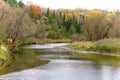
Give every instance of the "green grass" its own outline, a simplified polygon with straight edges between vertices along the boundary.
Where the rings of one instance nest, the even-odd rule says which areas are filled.
[[[95,50],[97,51],[104,52],[115,53],[119,54],[120,50],[120,41],[116,39],[111,40],[113,39],[109,39],[105,40],[99,41],[95,43],[96,47]]]
[[[69,45],[71,47],[78,50],[87,50],[91,49],[95,47],[95,44],[93,42],[87,41],[83,41],[81,42],[74,42]]]
[[[10,56],[9,55],[7,48],[3,45],[0,45],[0,61],[1,59],[4,60],[8,60],[6,59]]]
[[[70,44],[70,48],[71,47],[78,50],[88,50],[92,51],[105,52],[112,54],[112,53],[115,54],[120,54],[120,39],[105,39],[103,40],[98,41],[94,42],[89,42],[91,41],[87,42],[87,41],[82,42],[84,41],[80,42],[74,42]]]

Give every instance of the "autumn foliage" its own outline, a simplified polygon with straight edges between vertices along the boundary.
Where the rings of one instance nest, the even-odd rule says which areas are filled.
[[[38,5],[31,5],[31,10],[34,17],[35,18],[36,18],[40,15],[42,10],[41,9]]]

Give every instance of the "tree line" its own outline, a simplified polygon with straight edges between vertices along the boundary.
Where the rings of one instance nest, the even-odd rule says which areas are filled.
[[[0,0],[0,44],[4,43],[8,44],[17,45],[32,43],[38,43],[45,42],[45,39],[67,39],[78,40],[78,41],[82,40],[95,41],[106,38],[119,38],[120,36],[120,31],[119,27],[120,23],[120,11],[118,10],[113,11],[101,10],[97,9],[91,10],[83,9],[79,8],[74,10],[66,9],[60,9],[56,10],[48,8],[41,8],[40,6],[32,4],[32,3],[25,4],[20,0],[21,1],[13,0]]]

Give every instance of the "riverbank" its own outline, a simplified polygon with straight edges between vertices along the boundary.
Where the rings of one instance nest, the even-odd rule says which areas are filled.
[[[9,52],[5,46],[6,45],[0,45],[0,66],[6,65],[4,64],[9,61],[10,58],[9,53]]]
[[[107,55],[119,55],[120,53],[120,39],[103,39],[105,40],[101,40],[94,42],[88,41],[74,42],[69,45],[69,47],[71,47],[73,49],[80,51],[88,51],[89,54],[89,51],[96,53],[100,54],[98,53],[103,54],[101,53],[105,54],[104,53]]]
[[[70,49],[69,50],[67,46],[63,45],[61,47],[61,43],[54,43],[50,44],[46,44],[44,46],[46,47],[40,47],[44,45],[34,45],[35,49],[33,49],[33,44],[32,46],[28,45],[29,49],[23,48],[26,50],[20,50],[24,52],[24,53],[19,54],[20,60],[25,61],[30,61],[32,65],[33,58],[32,60],[31,56],[35,55],[33,53],[36,55],[40,55],[37,58],[40,60],[47,60],[50,62],[44,65],[40,66],[38,66],[33,68],[21,70],[20,71],[16,71],[3,75],[0,76],[0,79],[5,80],[34,80],[32,79],[39,80],[74,80],[72,79],[78,80],[82,79],[83,80],[89,80],[97,79],[105,74],[105,76],[107,76],[111,78],[111,75],[108,75],[108,72],[110,72],[117,75],[116,72],[117,71],[120,72],[120,71],[118,71],[120,68],[120,57],[110,56],[104,55],[92,54],[86,53],[86,54],[74,52],[71,52]],[[8,67],[11,69],[16,69],[16,67],[21,65],[23,63],[17,63],[14,68]],[[110,80],[108,78],[104,80]],[[60,45],[60,46],[56,46],[56,45]],[[98,75],[96,78],[96,74]],[[101,78],[98,80],[102,80]],[[49,49],[48,47],[46,46],[49,46]],[[50,47],[50,46],[54,46],[52,47]],[[114,69],[115,71],[113,71]],[[116,78],[116,76],[114,77]],[[28,58],[30,59],[27,59]],[[13,64],[12,65],[13,67]],[[83,76],[84,75],[86,76]],[[68,77],[69,76],[71,77]],[[117,80],[118,78],[116,79]]]
[[[7,65],[2,65],[0,68],[0,75],[12,72],[17,71],[18,71],[22,70],[27,69],[38,66],[48,63],[48,61],[43,61],[39,60],[36,56],[39,54],[35,54],[34,51],[35,50],[21,49],[20,48],[20,52],[16,53],[14,56],[14,58],[12,58],[5,63]]]
[[[108,58],[112,58],[108,61],[110,61],[109,64],[112,65],[114,65],[110,63],[113,62],[114,64],[114,58],[118,57],[117,58],[119,62],[120,58],[120,57],[114,53],[110,52],[110,53],[102,51],[100,53],[100,51],[96,49],[98,46],[96,47],[96,46],[99,42],[99,46],[103,44],[103,43],[107,43],[109,41],[107,40],[103,40],[105,41],[92,42],[88,41],[90,42],[83,41],[85,42],[78,42],[68,43],[70,44],[66,43],[57,43],[59,44],[55,43],[48,44],[38,45],[30,45],[23,47],[25,48],[20,49],[20,52],[17,53],[13,59],[12,59],[10,64],[1,68],[0,69],[0,75],[3,74],[11,72],[18,71],[34,67],[39,66],[45,64],[49,63],[47,62],[49,61],[40,60],[39,61],[37,57],[35,57],[39,55],[39,53],[42,53],[41,49],[43,49],[43,53],[45,48],[46,52],[48,48],[50,48],[50,52],[48,49],[48,53],[49,51],[51,55],[51,52],[55,52],[59,53],[63,52],[67,52],[71,53],[72,51],[72,55],[74,55],[81,59],[84,58],[82,59],[94,60],[92,61],[100,60],[104,61],[102,58],[105,57],[107,59]],[[97,57],[100,56],[99,59],[96,59],[96,57]],[[114,45],[116,42],[115,43],[112,42]],[[108,60],[105,60],[105,62],[106,61]],[[103,48],[102,46],[101,48]]]
[[[42,65],[48,63],[48,61],[43,61],[39,60],[36,56],[39,54],[35,54],[34,50],[28,50],[27,48],[25,49],[19,47],[19,50],[17,51],[14,52],[16,53],[12,53],[12,52],[8,50],[11,50],[10,45],[9,48],[8,48],[3,45],[1,45],[0,48],[0,75],[3,74],[15,71],[18,71],[34,67]],[[48,48],[52,48],[50,47],[53,46],[53,47],[57,45],[56,44],[52,45],[52,44],[50,45],[51,44],[47,45],[46,43],[46,46],[48,46]],[[41,44],[37,45],[42,48],[46,48],[45,45],[42,46],[39,45]],[[65,44],[60,44],[60,46],[64,45]],[[34,45],[33,47],[35,48]]]

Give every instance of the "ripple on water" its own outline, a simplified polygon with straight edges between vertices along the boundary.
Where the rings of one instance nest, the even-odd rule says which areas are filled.
[[[57,47],[61,46],[65,46],[69,44],[70,43],[52,43],[48,44],[38,45],[32,45],[24,46],[24,48],[37,49],[48,49]]]

